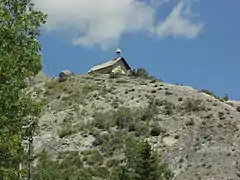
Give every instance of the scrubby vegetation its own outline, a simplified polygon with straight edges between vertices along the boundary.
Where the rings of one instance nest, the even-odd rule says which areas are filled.
[[[63,155],[59,155],[56,159],[52,159],[50,155],[46,152],[41,153],[38,158],[38,162],[37,166],[34,171],[34,179],[39,180],[54,180],[52,179],[65,180],[67,179],[72,180],[82,179],[85,180],[100,179],[113,180],[155,180],[169,180],[173,178],[173,174],[167,165],[161,160],[161,156],[155,151],[153,151],[150,144],[146,141],[140,140],[130,137],[126,138],[123,139],[124,143],[124,147],[123,148],[124,156],[119,159],[110,159],[106,162],[104,162],[104,158],[98,150],[93,150],[85,151],[80,154],[77,152],[70,152]]]
[[[204,89],[199,91],[202,92],[211,96],[215,98],[220,100],[221,101],[228,101],[229,99],[228,94],[226,94],[222,97],[220,97],[214,94],[214,92],[207,90]]]
[[[146,69],[142,68],[138,68],[136,71],[135,69],[133,70],[131,75],[134,77],[141,78],[149,79],[151,80],[150,83],[155,83],[157,81],[162,82],[162,80],[160,79],[158,79],[152,76],[150,76]]]

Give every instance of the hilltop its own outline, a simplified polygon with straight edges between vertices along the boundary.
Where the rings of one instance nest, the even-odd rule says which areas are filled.
[[[142,77],[124,76],[112,78],[108,75],[102,75],[77,75],[69,77],[63,80],[59,78],[49,78],[45,77],[43,81],[37,81],[30,89],[33,93],[33,98],[42,99],[44,104],[44,111],[39,121],[39,134],[34,137],[34,151],[36,155],[44,149],[53,155],[72,152],[79,152],[86,164],[90,165],[89,160],[84,152],[91,150],[97,150],[101,158],[101,163],[97,166],[112,167],[111,160],[121,160],[121,138],[130,134],[147,139],[152,144],[153,148],[161,153],[165,162],[167,162],[174,173],[177,180],[214,179],[240,179],[240,157],[238,144],[240,144],[240,117],[239,108],[236,102],[228,102],[187,86],[169,84],[150,77]]]

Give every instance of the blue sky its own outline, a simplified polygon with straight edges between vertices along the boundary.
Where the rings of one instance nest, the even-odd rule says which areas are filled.
[[[51,76],[57,76],[60,71],[67,69],[71,70],[77,74],[85,74],[93,65],[107,61],[115,57],[115,49],[119,47],[123,52],[122,54],[132,67],[136,69],[143,66],[153,76],[160,78],[169,83],[181,83],[199,89],[207,89],[213,91],[216,95],[223,96],[226,92],[231,99],[240,100],[240,85],[239,81],[240,73],[240,23],[239,19],[240,15],[240,0],[200,0],[197,2],[189,0],[179,1],[181,0],[142,0],[141,2],[136,0],[124,0],[120,1],[108,0],[89,1],[83,0],[43,0],[35,3],[44,11],[49,14],[48,22],[43,28],[42,35],[40,41],[43,47],[43,68],[46,73]]]

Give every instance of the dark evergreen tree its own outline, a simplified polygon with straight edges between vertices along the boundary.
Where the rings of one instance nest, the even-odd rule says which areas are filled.
[[[127,176],[128,179],[133,180],[168,180],[172,179],[173,175],[173,174],[167,165],[167,164],[163,163],[157,153],[155,152],[151,149],[151,145],[146,141],[138,141],[130,140],[127,144],[126,153],[126,169],[123,171],[122,176]]]

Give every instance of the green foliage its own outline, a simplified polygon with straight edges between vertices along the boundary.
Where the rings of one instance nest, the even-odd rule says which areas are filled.
[[[142,68],[138,68],[137,70],[134,69],[131,74],[133,77],[143,78],[145,79],[149,79],[150,81],[150,83],[154,83],[158,81],[159,82],[163,82],[163,80],[159,79],[155,78],[157,77],[151,76],[150,76],[146,69]]]
[[[121,161],[122,160],[116,159],[112,158],[114,159],[109,159],[106,163],[107,166],[110,167],[116,167],[120,165]]]
[[[142,116],[141,114],[141,119],[142,121],[146,121],[148,122],[152,120],[158,111],[157,104],[154,99],[150,98],[148,105],[143,111]]]
[[[98,128],[99,129],[105,130],[109,130],[110,127],[114,126],[114,122],[112,118],[112,115],[108,113],[109,114],[103,113],[98,113],[94,114],[93,118],[94,116],[94,118],[92,122],[92,124],[93,126]]]
[[[58,133],[60,138],[63,138],[72,134],[73,134],[73,130],[72,125],[68,124],[65,124],[67,125],[63,127]]]
[[[81,177],[81,179],[88,180],[92,180],[92,176],[90,171],[83,167],[83,161],[82,163],[81,158],[78,153],[79,152],[72,152],[68,154],[60,156],[61,160],[53,160],[51,159],[49,154],[45,152],[43,152],[40,156],[38,160],[38,164],[34,172],[34,180],[76,180]]]
[[[166,131],[166,130],[160,127],[158,123],[155,123],[151,129],[150,134],[152,136],[158,136],[162,133],[165,133]]]
[[[217,99],[218,99],[223,102],[226,101],[230,100],[229,99],[228,94],[226,94],[222,97],[220,97],[216,95],[212,92],[208,90],[200,90],[200,92],[202,92],[212,96]]]
[[[214,97],[215,98],[220,98],[217,96],[211,91],[203,89],[204,90],[201,90],[199,91]]]
[[[138,140],[130,136],[121,137],[122,141],[121,146],[123,147],[117,147],[124,149],[123,153],[125,153],[125,158],[115,159],[109,159],[106,163],[105,167],[104,158],[101,154],[97,149],[91,150],[85,150],[80,154],[77,152],[67,152],[61,155],[54,160],[49,157],[51,157],[48,153],[44,152],[39,156],[37,166],[34,171],[34,180],[75,180],[79,179],[88,180],[96,179],[119,180],[168,180],[172,179],[173,175],[167,164],[162,161],[160,156],[156,152],[152,150],[150,144],[146,141]]]
[[[140,69],[135,70],[137,71],[133,70],[132,75],[136,77],[147,78],[149,77],[149,75],[146,69],[142,68],[138,68]]]
[[[225,94],[224,97],[221,98],[225,101],[228,101],[229,99],[228,94]]]
[[[150,144],[146,141],[137,140],[133,139],[128,139],[126,145],[126,153],[125,151],[126,159],[126,165],[121,168],[122,169],[119,173],[118,175],[118,179],[139,180],[168,180],[173,178],[173,174],[169,168],[166,164],[162,162],[158,154],[152,150]]]
[[[120,99],[116,98],[112,101],[111,106],[115,109],[117,109],[119,106],[119,100]]]
[[[83,94],[87,94],[97,90],[100,90],[100,86],[96,85],[84,85],[83,88],[82,92]]]
[[[46,16],[39,11],[35,10],[34,6],[31,0],[0,0],[0,16],[1,20],[0,27],[0,113],[0,163],[0,176],[4,179],[19,179],[19,175],[23,173],[18,171],[20,163],[24,163],[24,152],[21,142],[32,134],[35,129],[37,124],[36,120],[40,113],[41,108],[41,104],[33,101],[27,94],[25,89],[26,87],[26,78],[35,76],[41,69],[41,56],[39,53],[41,47],[37,39],[40,34],[39,29],[41,24],[45,23]],[[31,123],[31,126],[26,127]]]
[[[67,90],[67,85],[61,82],[59,82],[55,80],[47,82],[45,86],[46,86],[47,91],[46,92],[48,96],[54,96],[59,94],[66,90]]]
[[[99,151],[95,149],[96,150],[90,150],[92,151],[85,152],[84,161],[86,161],[87,164],[91,166],[101,166],[103,163],[103,159],[104,161],[103,157]]]
[[[166,102],[163,112],[165,115],[173,115],[173,111],[175,108],[174,104],[170,102]]]
[[[114,115],[114,117],[116,124],[119,129],[123,129],[128,127],[129,123],[134,121],[134,118],[130,109],[128,108],[127,108],[121,107],[123,108],[119,108]]]
[[[100,141],[102,142],[98,145],[101,145],[100,150],[105,154],[103,155],[109,157],[113,156],[116,150],[120,150],[123,146],[123,141],[124,133],[121,131],[117,131],[114,133],[108,134],[97,137],[98,141]]]
[[[188,112],[195,112],[202,111],[206,110],[206,108],[202,100],[198,99],[190,99],[186,101],[182,104],[183,111],[184,110]]]
[[[108,179],[110,175],[109,169],[105,166],[102,166],[98,167],[92,168],[92,176],[99,177],[104,179]]]

